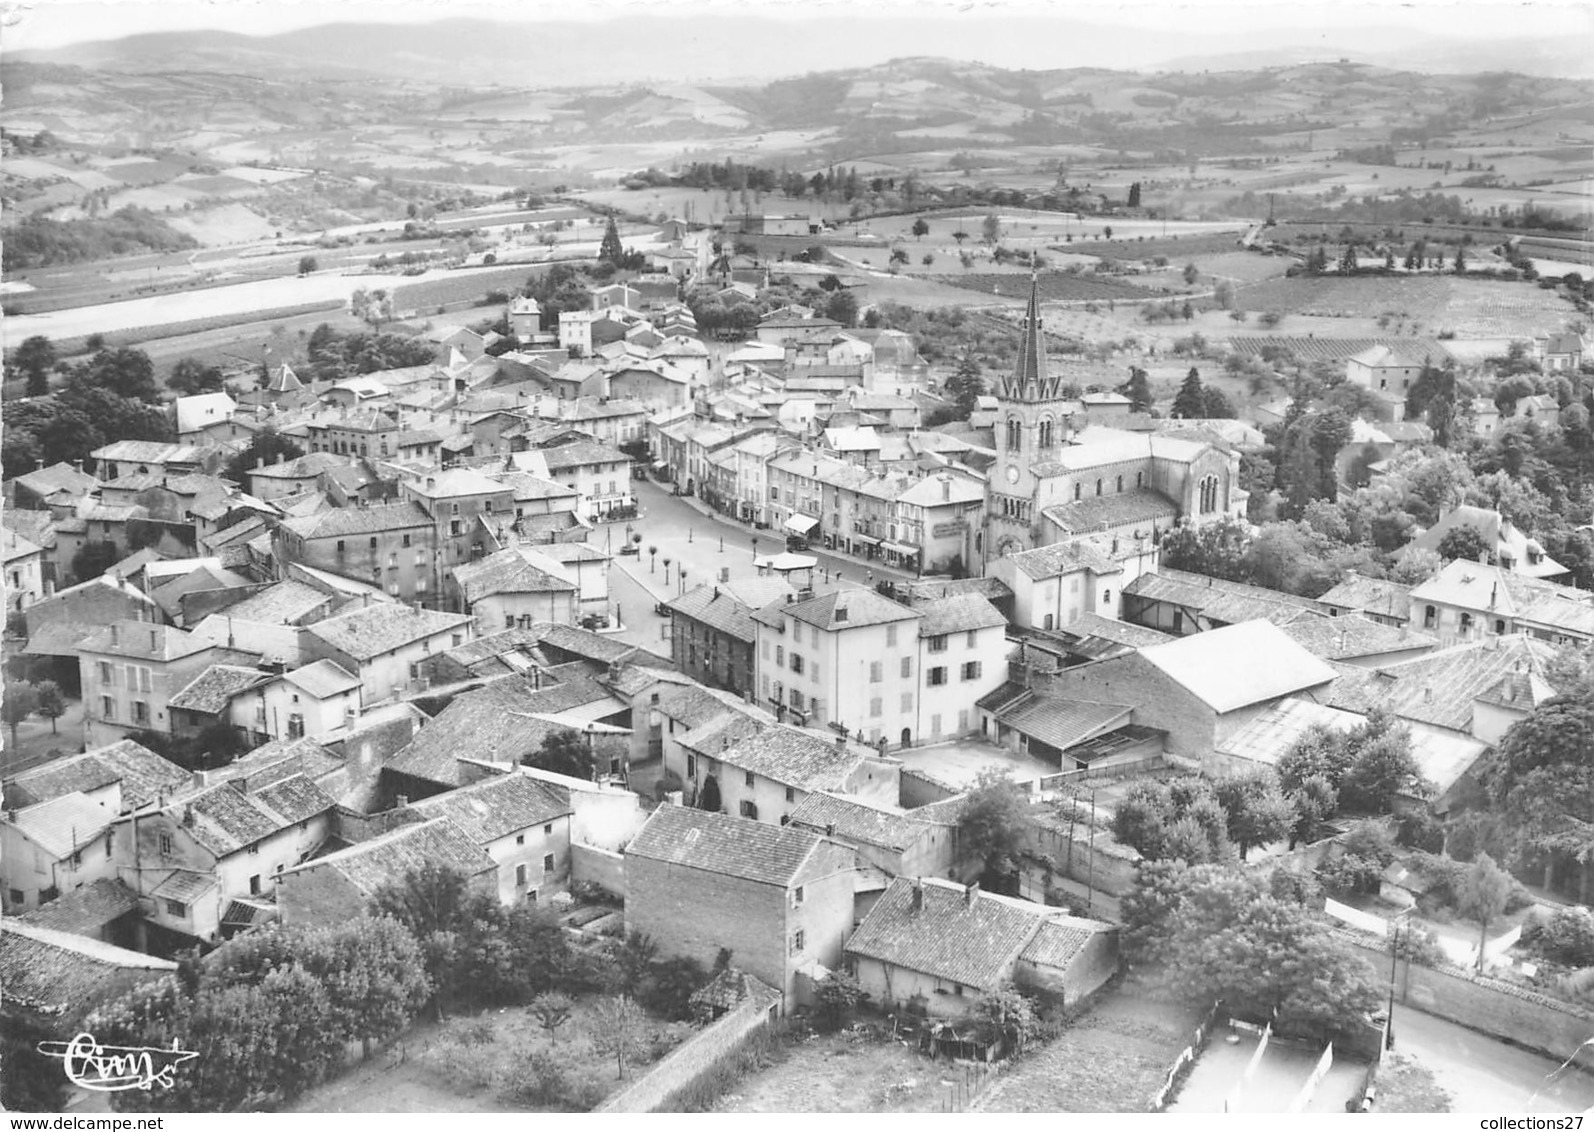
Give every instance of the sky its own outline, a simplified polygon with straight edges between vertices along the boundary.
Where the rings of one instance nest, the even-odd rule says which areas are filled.
[[[1230,4],[1207,0],[1183,4],[1130,0],[1107,3],[976,3],[971,0],[766,0],[603,2],[596,0],[507,0],[501,3],[463,3],[398,0],[380,4],[347,0],[209,0],[0,0],[3,22],[0,50],[41,49],[146,32],[214,28],[255,35],[267,35],[334,21],[417,23],[462,16],[519,21],[611,18],[628,12],[675,13],[688,17],[734,12],[795,19],[823,18],[828,12],[905,16],[900,36],[894,35],[890,53],[899,56],[929,53],[915,50],[915,32],[932,15],[999,28],[1001,14],[1061,14],[1109,27],[1204,37],[1232,29],[1232,49],[1324,42],[1347,36],[1358,27],[1440,29],[1446,37],[1481,42],[1500,37],[1543,36],[1550,40],[1594,32],[1588,0],[1533,0],[1529,3],[1451,2],[1420,0],[1404,3],[1288,3]],[[1001,63],[1002,45],[992,43],[980,54]],[[1022,65],[1021,45],[1012,45],[1012,65]]]

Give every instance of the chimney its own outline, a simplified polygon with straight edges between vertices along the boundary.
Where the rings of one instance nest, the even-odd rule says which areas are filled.
[[[825,827],[825,837],[834,837],[836,828],[834,823],[827,823]]]
[[[917,912],[923,909],[923,890],[922,881],[915,877],[912,883],[912,889],[910,901],[910,911]]]
[[[846,748],[846,735],[838,733],[835,738],[835,749],[839,752],[845,752]]]
[[[942,476],[943,497],[943,501],[950,501],[951,480],[950,476]]]
[[[965,888],[965,907],[972,908],[978,900],[980,887],[977,881]]]
[[[264,457],[257,457],[255,465],[256,471],[265,468],[265,461]]]
[[[1498,582],[1495,582],[1491,587],[1491,596],[1489,606],[1491,610],[1495,608],[1497,602]]]

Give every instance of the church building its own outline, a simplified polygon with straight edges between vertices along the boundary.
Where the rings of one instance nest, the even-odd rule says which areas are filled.
[[[1033,282],[1015,369],[995,390],[998,409],[994,426],[997,454],[988,489],[985,545],[989,559],[1086,535],[1153,539],[1156,532],[1186,521],[1200,525],[1231,516],[1244,519],[1248,494],[1239,487],[1239,454],[1205,441],[1089,425],[1082,402],[1065,397],[1063,379],[1049,375],[1039,305],[1038,284]]]

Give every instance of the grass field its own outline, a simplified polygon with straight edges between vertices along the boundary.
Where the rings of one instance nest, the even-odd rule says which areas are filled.
[[[1559,330],[1574,310],[1566,300],[1533,284],[1447,275],[1395,276],[1303,276],[1280,278],[1242,286],[1237,290],[1236,305],[1242,309],[1329,318],[1363,320],[1385,310],[1402,314],[1424,331],[1452,330],[1460,337],[1485,337],[1544,334]]]
[[[1177,1006],[1136,997],[1121,988],[1110,993],[1047,1046],[1029,1054],[994,1083],[976,1102],[975,1110],[986,1113],[1027,1112],[1144,1113],[1179,1052],[1188,1044],[1200,1019],[1197,1013]]]
[[[1038,278],[1039,291],[1044,302],[1095,301],[1099,302],[1139,300],[1150,296],[1147,289],[1109,278],[1061,273],[1041,273]],[[972,273],[965,275],[948,275],[939,277],[941,281],[949,285],[989,295],[1016,298],[1027,298],[1030,291],[1030,277],[1025,273],[1000,274],[988,273]]]

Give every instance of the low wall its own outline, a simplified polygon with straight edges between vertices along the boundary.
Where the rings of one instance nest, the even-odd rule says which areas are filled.
[[[1451,967],[1432,968],[1402,959],[1396,963],[1396,1002],[1561,1060],[1574,1055],[1594,1031],[1594,1011],[1499,980]],[[1355,933],[1341,931],[1334,933],[1367,953],[1380,971],[1387,971],[1390,959],[1380,942]],[[1594,1070],[1594,1051],[1585,1049],[1575,1055],[1575,1063]],[[1397,1050],[1400,1028],[1397,1016],[1393,1026]]]
[[[571,884],[588,883],[595,884],[623,900],[626,894],[624,859],[622,854],[586,844],[572,843],[571,848]]]
[[[738,1052],[765,1027],[772,1025],[777,1006],[761,1008],[754,999],[747,999],[741,1007],[715,1021],[665,1057],[644,1074],[596,1109],[596,1113],[645,1113],[665,1111],[693,1086]]]
[[[904,767],[899,778],[899,805],[905,809],[913,809],[951,798],[959,794],[957,789],[930,776]]]
[[[1191,1043],[1182,1050],[1167,1073],[1163,1084],[1150,1100],[1149,1112],[1162,1113],[1176,1094],[1179,1086],[1187,1076],[1196,1058],[1209,1041],[1215,1025],[1222,1015],[1221,1002],[1216,1002],[1194,1032]]]

